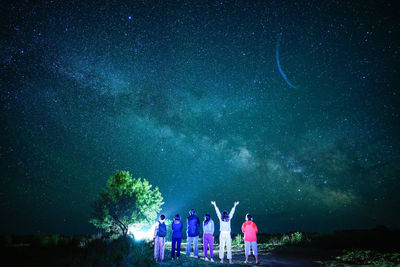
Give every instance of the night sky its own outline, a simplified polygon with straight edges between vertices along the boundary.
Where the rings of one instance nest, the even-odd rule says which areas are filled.
[[[389,1],[100,1],[26,1],[0,3],[0,104],[1,111],[0,176],[0,234],[53,233],[73,234],[92,233],[97,230],[88,223],[92,203],[116,170],[129,170],[134,176],[148,179],[164,196],[163,212],[170,218],[177,213],[186,217],[190,208],[195,208],[201,219],[207,211],[217,220],[210,201],[215,200],[220,209],[229,211],[235,200],[240,201],[232,222],[233,232],[238,232],[247,212],[252,214],[260,232],[313,231],[330,231],[336,229],[370,228],[379,225],[400,228],[400,92],[399,87],[400,45],[399,6]]]

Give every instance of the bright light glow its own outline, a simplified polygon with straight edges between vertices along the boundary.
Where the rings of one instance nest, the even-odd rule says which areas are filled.
[[[128,227],[128,234],[133,235],[136,240],[151,240],[154,236],[154,230],[156,225],[151,226],[151,227],[148,225],[139,225],[133,224]]]

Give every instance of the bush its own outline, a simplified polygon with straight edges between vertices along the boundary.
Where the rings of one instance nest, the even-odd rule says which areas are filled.
[[[283,235],[281,241],[281,245],[286,245],[290,244],[291,240],[290,242],[290,237],[287,235]]]
[[[235,246],[243,247],[244,245],[244,240],[242,235],[241,234],[237,234],[239,235],[236,235],[232,241],[232,246],[237,247]]]
[[[124,266],[152,266],[154,265],[153,260],[153,251],[150,247],[145,241],[141,241],[137,242],[136,241],[131,243],[130,252],[129,256],[122,262],[123,267]]]
[[[99,235],[93,236],[61,236],[42,235],[38,236],[19,236],[7,238],[3,240],[2,252],[7,256],[2,261],[12,260],[14,266],[151,266],[153,259],[153,250],[144,242],[134,242],[128,237],[122,237],[115,239],[106,239]]]
[[[294,243],[299,243],[303,241],[303,236],[301,232],[296,232],[292,234],[291,237],[291,242]]]
[[[88,265],[99,266],[117,265],[127,257],[128,257],[130,250],[130,242],[131,242],[129,237],[120,237],[120,238],[112,240],[96,239],[87,244],[86,248],[84,248],[84,256],[83,261]]]
[[[387,266],[394,266],[400,264],[400,253],[394,252],[396,253],[381,253],[376,251],[366,250],[343,250],[343,255],[336,257],[340,260],[346,263],[364,265]]]

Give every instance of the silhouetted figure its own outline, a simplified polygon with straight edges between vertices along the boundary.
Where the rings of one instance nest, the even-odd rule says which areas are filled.
[[[186,256],[190,256],[191,250],[191,245],[193,242],[194,250],[194,254],[195,258],[198,258],[198,246],[199,232],[200,222],[199,218],[195,215],[195,210],[191,209],[189,213],[190,215],[187,219],[187,239]]]
[[[172,244],[171,254],[171,258],[174,259],[175,257],[175,246],[176,248],[176,258],[179,259],[180,255],[181,246],[182,238],[182,232],[183,224],[180,218],[180,214],[176,214],[174,218],[174,220],[171,225],[172,231],[172,241],[171,246]]]
[[[154,253],[155,263],[156,261],[157,263],[159,258],[161,262],[164,260],[165,242],[165,238],[167,234],[167,230],[165,222],[165,215],[161,214],[155,228],[153,241],[154,239]]]

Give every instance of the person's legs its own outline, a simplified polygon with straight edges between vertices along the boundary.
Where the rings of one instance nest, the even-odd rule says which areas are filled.
[[[181,247],[182,238],[178,238],[177,241],[177,254],[176,255],[178,259],[180,257],[180,253]]]
[[[257,242],[255,241],[253,242],[251,242],[253,253],[256,259],[256,263],[258,263],[258,255]]]
[[[207,254],[208,248],[208,234],[204,234],[203,237],[203,243],[204,257],[207,258],[208,258],[208,252]]]
[[[231,242],[231,238],[230,233],[227,233],[226,243],[227,247],[227,259],[228,257],[230,264],[232,260]]]
[[[209,250],[210,254],[210,258],[213,258],[213,235],[211,234],[205,234],[204,236],[204,240],[206,240],[205,247],[206,245],[205,251],[205,255],[207,255],[206,257],[208,256],[207,254],[207,250]]]
[[[186,252],[186,256],[190,256],[191,249],[191,245],[193,241],[193,237],[187,237],[187,241]]]
[[[250,253],[250,242],[248,241],[244,241],[245,243],[245,261],[247,264],[248,260],[248,257]]]
[[[154,258],[156,262],[158,261],[159,251],[159,246],[158,237],[155,237],[154,242]]]
[[[210,253],[210,257],[212,261],[213,259],[213,236],[211,233],[209,239]]]
[[[160,256],[162,262],[164,260],[165,244],[165,237],[160,237]]]
[[[219,258],[220,258],[222,262],[224,258],[224,249],[226,241],[225,234],[221,232],[220,234],[220,238],[219,243],[220,243],[219,252]]]
[[[174,259],[175,257],[175,248],[177,241],[177,239],[173,237],[172,236],[171,247],[171,258]]]
[[[199,236],[195,236],[193,242],[194,240],[194,255],[197,259],[198,257],[198,244]]]

